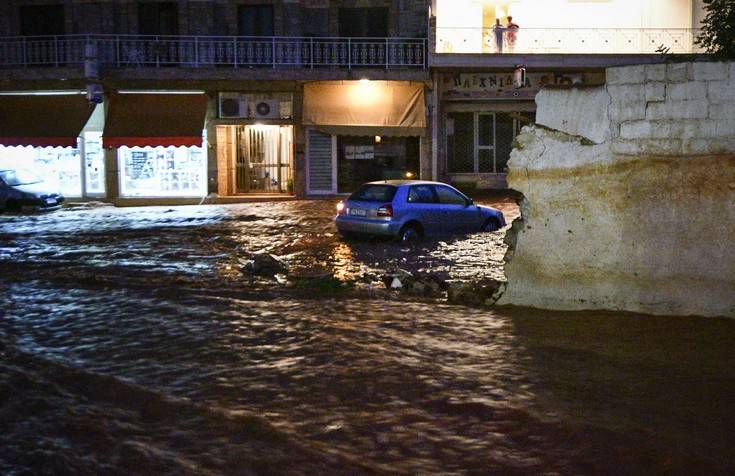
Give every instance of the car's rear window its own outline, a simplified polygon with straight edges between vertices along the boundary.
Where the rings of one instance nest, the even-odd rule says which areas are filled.
[[[395,195],[397,188],[391,185],[384,185],[373,184],[369,185],[363,185],[348,198],[355,201],[370,201],[391,202]]]
[[[18,169],[16,170],[8,170],[0,171],[0,178],[9,186],[14,186],[34,184],[42,182],[42,180],[31,172],[23,169]]]

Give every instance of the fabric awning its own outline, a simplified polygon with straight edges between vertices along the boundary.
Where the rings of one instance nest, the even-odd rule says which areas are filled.
[[[77,147],[77,139],[94,109],[94,105],[90,105],[83,94],[59,94],[57,95],[0,95],[0,144],[7,146],[34,146],[41,147],[52,146]]]
[[[204,123],[207,105],[207,96],[203,93],[180,94],[170,93],[137,93],[129,94],[113,93],[110,97],[110,101],[103,134],[103,147],[166,146],[201,146]]]
[[[346,132],[348,128],[362,128],[358,134],[347,132],[343,135],[422,135],[415,132],[426,128],[426,119],[423,83],[404,81],[321,81],[304,84],[303,125],[314,125],[323,130],[327,126],[337,126]]]

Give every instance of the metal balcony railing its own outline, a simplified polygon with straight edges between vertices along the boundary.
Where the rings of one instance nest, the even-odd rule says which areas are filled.
[[[551,29],[521,28],[517,30],[484,28],[443,28],[436,28],[436,53],[477,53],[556,54],[655,54],[661,52],[680,54],[687,54],[704,52],[694,42],[700,31],[696,29],[617,29],[589,28]]]
[[[231,67],[272,67],[310,68],[325,67],[356,68],[414,68],[423,69],[427,67],[427,40],[403,38],[334,38],[288,37],[177,36],[116,35],[65,35],[36,37],[0,37],[0,67],[56,66],[84,64],[87,45],[94,45],[95,55],[100,65],[112,67],[161,67],[165,66],[198,67],[226,66]]]

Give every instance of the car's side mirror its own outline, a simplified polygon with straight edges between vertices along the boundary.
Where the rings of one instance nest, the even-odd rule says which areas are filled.
[[[464,206],[469,206],[474,204],[474,202],[472,198],[467,198],[466,201],[466,205]]]

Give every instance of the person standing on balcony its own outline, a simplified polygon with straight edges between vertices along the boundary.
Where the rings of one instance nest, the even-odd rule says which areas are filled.
[[[506,27],[507,33],[507,38],[508,52],[513,53],[515,48],[515,44],[517,39],[517,32],[519,28],[519,25],[514,23],[512,16],[507,16],[507,23]]]
[[[503,53],[503,43],[504,39],[505,29],[501,24],[499,18],[496,18],[496,22],[493,28],[493,32],[495,37],[495,45],[497,53]]]

